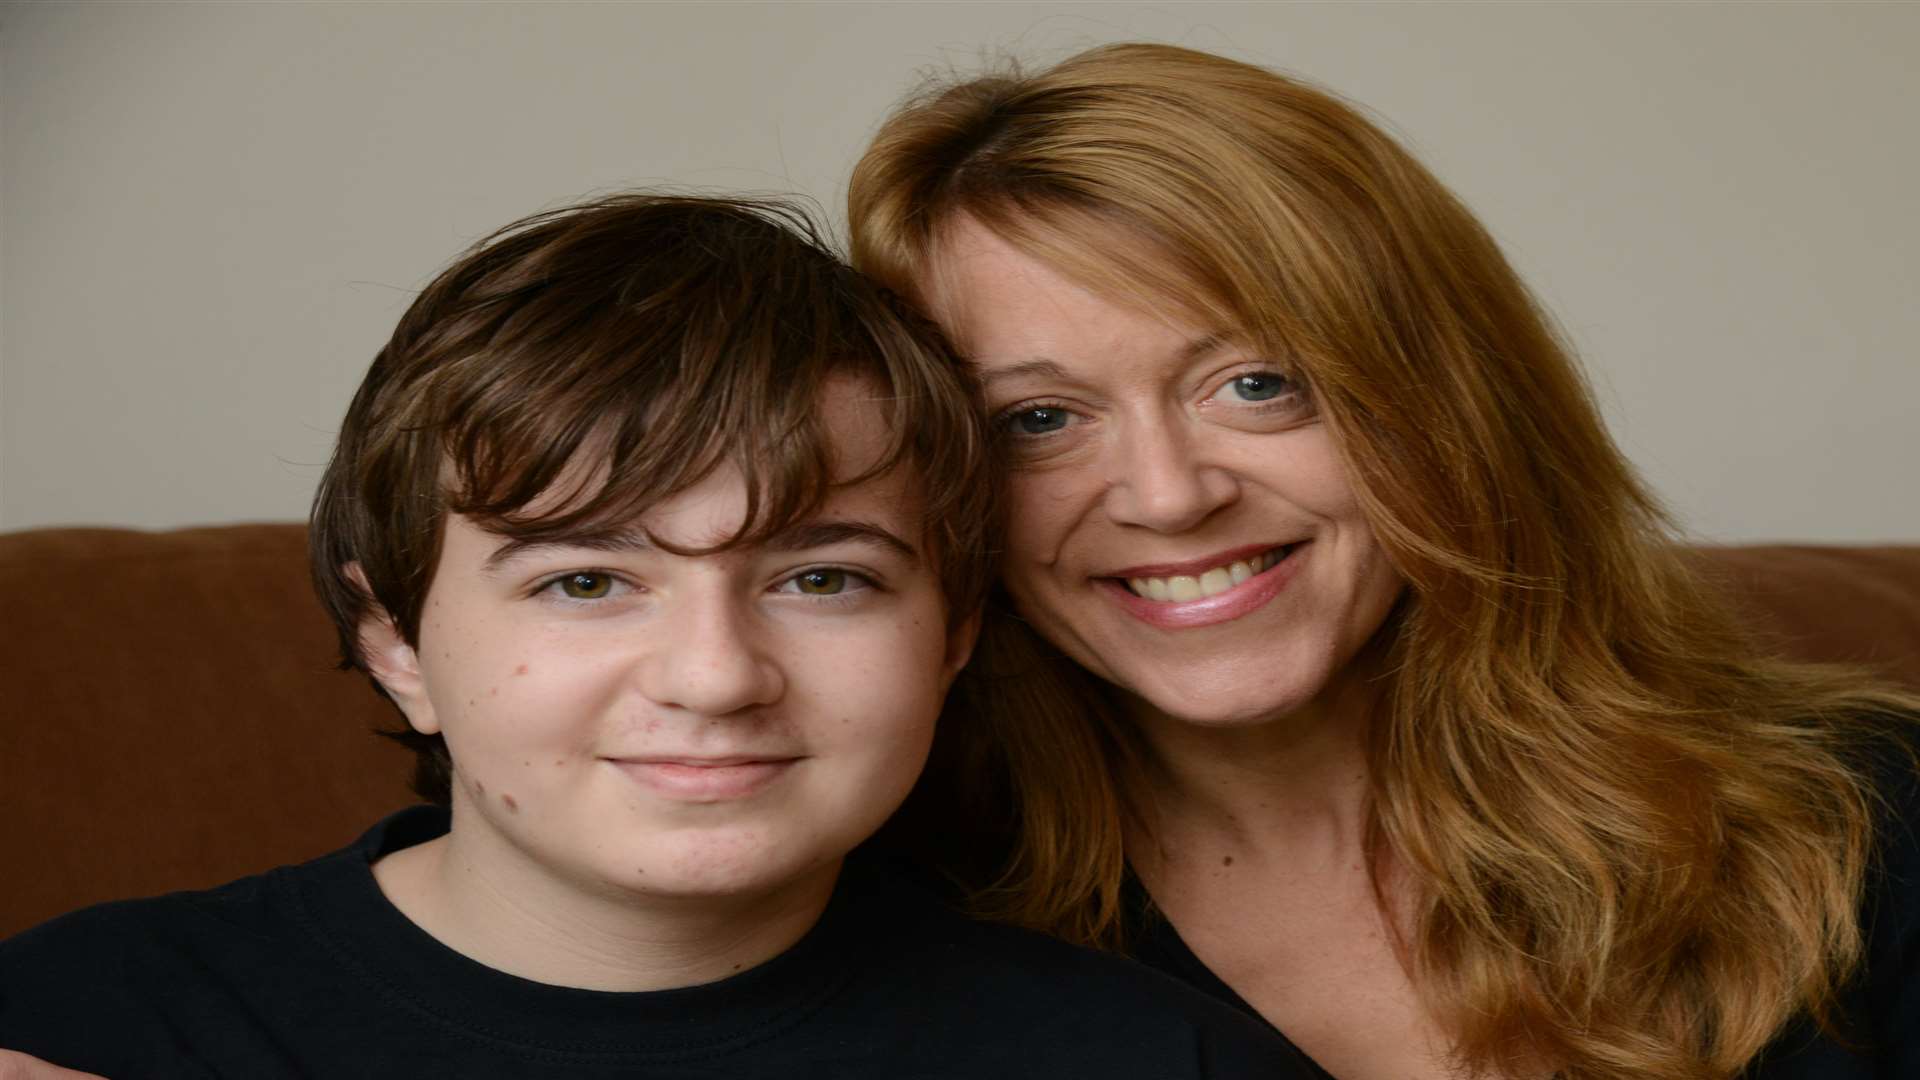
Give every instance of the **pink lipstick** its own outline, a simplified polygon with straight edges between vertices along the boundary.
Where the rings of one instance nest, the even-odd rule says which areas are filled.
[[[1233,621],[1261,608],[1279,594],[1298,572],[1311,544],[1304,542],[1280,547],[1252,547],[1180,563],[1130,567],[1115,576],[1096,579],[1125,611],[1149,625],[1168,630],[1195,628]],[[1227,568],[1237,563],[1240,567],[1229,575]],[[1135,588],[1150,592],[1141,596]]]

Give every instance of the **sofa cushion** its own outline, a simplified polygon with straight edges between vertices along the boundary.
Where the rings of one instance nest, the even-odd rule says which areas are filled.
[[[1777,653],[1794,658],[1855,665],[1913,689],[1920,689],[1920,546],[1855,547],[1810,545],[1758,545],[1699,548],[1695,551],[1709,575],[1724,583],[1737,605],[1749,614],[1754,632]]]

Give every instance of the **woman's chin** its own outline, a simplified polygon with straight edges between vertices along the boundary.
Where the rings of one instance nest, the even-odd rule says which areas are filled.
[[[1212,731],[1243,730],[1288,723],[1313,709],[1317,696],[1306,690],[1296,694],[1274,695],[1270,693],[1218,694],[1196,699],[1195,695],[1173,693],[1135,694],[1137,715],[1151,725],[1172,725]]]

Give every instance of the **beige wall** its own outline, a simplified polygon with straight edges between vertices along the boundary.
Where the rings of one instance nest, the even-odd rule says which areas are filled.
[[[595,191],[637,184],[800,190],[837,209],[847,168],[883,110],[926,65],[966,64],[985,47],[1043,60],[1101,41],[1137,37],[1181,42],[1305,74],[1373,107],[1479,210],[1580,346],[1621,442],[1696,532],[1714,538],[1919,539],[1920,221],[1911,200],[1920,165],[1920,4],[1485,5],[969,4],[8,4],[0,20],[0,529],[59,523],[176,524],[301,516],[350,390],[409,297],[455,250],[509,219]]]

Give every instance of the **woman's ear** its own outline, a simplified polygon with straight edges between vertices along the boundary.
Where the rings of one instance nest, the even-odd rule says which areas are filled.
[[[389,614],[373,597],[359,563],[348,563],[342,570],[369,601],[358,628],[358,648],[367,669],[402,711],[411,727],[420,733],[429,735],[438,733],[439,725],[421,671],[417,651],[406,640]]]

